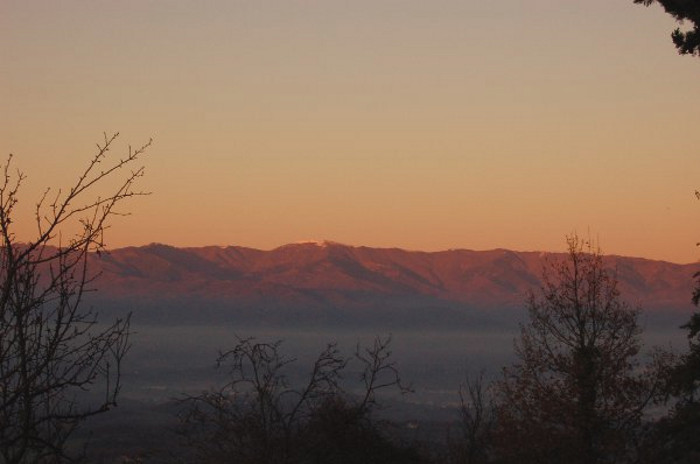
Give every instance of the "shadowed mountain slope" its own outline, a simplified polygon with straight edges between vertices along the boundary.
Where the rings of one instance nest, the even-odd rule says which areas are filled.
[[[225,319],[232,321],[242,320],[287,322],[303,320],[344,323],[364,319],[389,322],[393,319],[417,321],[426,319],[448,323],[477,319],[522,306],[523,300],[529,290],[537,288],[545,260],[565,259],[565,255],[534,252],[517,252],[501,249],[486,251],[456,250],[425,252],[350,246],[329,242],[309,242],[287,245],[268,251],[239,247],[177,248],[159,244],[118,249],[93,260],[92,267],[101,271],[98,300],[146,308],[150,318],[167,320],[183,318],[189,322]],[[696,265],[685,265],[635,258],[608,256],[606,261],[617,273],[623,297],[632,304],[638,304],[652,312],[674,313],[688,310]]]

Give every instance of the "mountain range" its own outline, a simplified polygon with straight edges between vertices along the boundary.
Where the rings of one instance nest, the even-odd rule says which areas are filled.
[[[147,323],[198,324],[241,323],[304,324],[445,325],[484,324],[520,318],[527,293],[538,288],[543,268],[548,260],[566,259],[564,254],[502,250],[477,251],[461,249],[436,252],[409,251],[396,248],[356,247],[325,241],[294,243],[268,251],[236,246],[222,247],[178,248],[160,244],[116,249],[92,259],[91,266],[102,274],[96,284],[99,291],[91,297],[106,311],[131,309],[136,319]],[[694,274],[700,266],[620,256],[605,256],[606,265],[615,270],[623,298],[635,306],[639,305],[650,315],[685,318],[692,309],[690,302]]]

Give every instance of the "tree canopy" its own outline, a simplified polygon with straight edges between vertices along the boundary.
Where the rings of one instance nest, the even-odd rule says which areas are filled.
[[[683,30],[679,27],[674,30],[671,35],[673,41],[679,53],[700,56],[700,3],[696,0],[634,0],[634,3],[641,4],[648,6],[654,3],[660,4],[668,14],[672,16],[681,23],[689,23],[689,28]]]
[[[496,450],[503,462],[561,462],[580,463],[625,462],[634,446],[635,435],[640,426],[644,408],[652,398],[658,386],[658,377],[645,371],[638,361],[640,328],[637,323],[638,310],[621,300],[614,274],[603,266],[602,254],[575,236],[568,239],[568,259],[552,263],[545,269],[541,291],[528,299],[529,322],[522,326],[521,337],[517,345],[518,363],[505,370],[503,379],[495,385],[496,401]]]

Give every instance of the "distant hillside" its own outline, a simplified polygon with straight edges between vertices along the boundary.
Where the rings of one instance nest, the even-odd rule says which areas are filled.
[[[534,252],[517,252],[501,249],[486,251],[457,250],[426,252],[348,246],[330,242],[309,242],[287,245],[268,251],[239,247],[177,248],[159,244],[119,249],[92,259],[93,269],[102,271],[95,300],[108,309],[134,308],[136,318],[147,322],[170,323],[306,323],[410,325],[427,323],[441,325],[485,323],[514,318],[513,312],[520,307],[528,290],[537,288],[545,259],[564,259],[565,255]],[[623,297],[633,304],[639,304],[651,314],[671,315],[691,310],[689,301],[693,286],[692,275],[700,267],[636,258],[609,256],[606,263],[616,269]]]

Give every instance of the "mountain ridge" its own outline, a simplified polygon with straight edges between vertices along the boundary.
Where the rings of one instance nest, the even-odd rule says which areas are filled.
[[[129,301],[132,306],[145,307],[143,315],[159,306],[159,317],[205,320],[209,317],[236,321],[242,318],[247,321],[332,320],[380,319],[390,323],[392,318],[423,319],[433,317],[446,323],[463,317],[472,318],[522,307],[528,292],[538,288],[545,260],[565,259],[565,253],[523,252],[501,249],[479,251],[464,249],[430,252],[345,245],[334,242],[307,242],[284,245],[268,251],[239,246],[177,247],[160,244],[114,249],[98,258],[91,257],[91,267],[102,274],[97,284],[101,300]],[[689,309],[696,265],[610,255],[604,257],[606,265],[615,269],[623,299],[650,311],[678,313]]]

